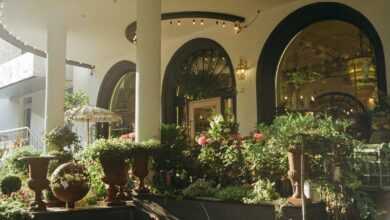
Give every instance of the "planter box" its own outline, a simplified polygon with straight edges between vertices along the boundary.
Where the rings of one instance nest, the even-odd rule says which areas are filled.
[[[305,207],[307,207],[307,219],[311,220],[312,219],[324,220],[328,219],[328,216],[326,211],[325,204],[321,203],[312,203],[314,204],[309,204]],[[302,211],[301,207],[285,206],[282,209],[282,216],[281,220],[302,220]]]
[[[237,203],[200,200],[181,200],[169,199],[155,196],[151,196],[142,196],[135,199],[134,204],[136,207],[135,219],[140,220],[158,219],[159,220],[258,220],[262,219],[267,220],[275,220],[275,214],[274,205],[270,204],[252,205],[248,205]]]
[[[47,212],[41,212],[31,213],[32,220],[135,220],[134,215],[134,211],[133,207],[129,206],[130,207],[103,207],[72,209],[71,210],[50,208]]]

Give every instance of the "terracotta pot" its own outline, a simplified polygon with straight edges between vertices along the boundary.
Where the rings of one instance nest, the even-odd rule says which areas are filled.
[[[89,191],[90,186],[89,183],[89,178],[84,167],[81,165],[73,162],[69,162],[58,167],[53,173],[51,179],[51,184],[52,190],[55,196],[61,201],[66,202],[66,208],[75,208],[75,203],[85,197]],[[66,182],[65,181],[66,185],[59,179],[67,174],[70,175],[79,175],[78,181],[72,181]]]
[[[301,166],[301,152],[300,150],[296,150],[294,151],[288,152],[288,159],[289,167],[288,176],[290,180],[292,187],[293,191],[293,195],[292,196],[288,198],[288,201],[291,205],[296,206],[302,206],[302,201],[301,186],[301,171],[302,173]],[[305,198],[306,202],[307,201],[309,199]],[[305,163],[305,167],[307,167],[306,165]],[[307,161],[306,158],[305,161]]]
[[[49,161],[55,157],[46,156],[48,157],[26,157],[19,159],[22,160],[27,161],[28,165],[29,173],[29,178],[27,183],[29,188],[35,193],[35,199],[30,204],[30,211],[46,211],[46,204],[42,200],[42,191],[49,188],[49,180],[47,180],[47,174]]]
[[[135,153],[134,158],[133,174],[139,179],[139,184],[136,189],[137,192],[142,194],[143,193],[149,193],[149,190],[145,187],[144,180],[147,175],[149,174],[148,167],[149,156],[147,152],[141,151]]]
[[[104,183],[108,184],[108,194],[105,200],[108,206],[121,206],[127,204],[123,201],[124,195],[124,191],[129,179],[128,173],[129,169],[129,166],[124,159],[111,158],[109,159],[101,159],[100,161],[105,175],[102,179]]]

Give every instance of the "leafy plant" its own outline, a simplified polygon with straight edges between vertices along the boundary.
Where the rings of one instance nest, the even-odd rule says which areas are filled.
[[[296,88],[299,88],[305,84],[314,82],[322,78],[324,76],[321,74],[316,72],[308,71],[296,71],[294,72],[290,72],[285,74],[287,77],[286,82],[292,85]]]
[[[51,182],[51,187],[54,189],[58,188],[65,189],[74,186],[80,187],[84,189],[89,189],[89,176],[86,171],[83,165],[74,163],[70,166],[66,167],[66,169],[61,169],[59,173],[57,170],[53,176],[52,175]]]
[[[201,146],[199,156],[198,154],[198,159],[202,167],[206,177],[225,186],[230,185],[237,185],[248,182],[248,175],[249,175],[244,156],[245,149],[243,148],[242,139],[238,132],[238,124],[231,119],[225,119],[220,115],[213,118],[210,122],[210,128],[207,134],[203,134],[198,138],[198,142]]]
[[[271,182],[268,180],[259,180],[253,184],[253,189],[249,194],[248,196],[243,199],[244,203],[251,204],[256,204],[267,201],[272,201],[277,199],[281,196],[276,192],[275,188],[275,184]]]
[[[69,151],[73,149],[73,150],[77,152],[80,146],[80,141],[78,135],[74,132],[72,130],[70,126],[68,125],[64,125],[66,126],[61,126],[55,128],[45,135],[45,143],[49,146],[50,150],[55,151],[62,151],[67,150]]]
[[[24,176],[26,176],[28,171],[28,164],[25,160],[20,160],[20,158],[24,157],[35,156],[39,156],[40,154],[38,151],[33,148],[29,146],[25,146],[23,147],[17,148],[12,150],[4,159],[4,165],[3,169],[5,169],[13,173],[20,174]]]
[[[0,183],[0,188],[2,193],[6,195],[10,195],[10,194],[18,191],[21,189],[22,183],[21,179],[17,176],[10,175],[3,178]]]
[[[12,198],[8,198],[6,199],[0,199],[0,219],[3,220],[26,220],[30,219],[27,211],[26,204]]]
[[[188,165],[194,162],[189,156],[190,149],[187,143],[186,133],[186,129],[182,127],[173,124],[168,126],[164,124],[161,128],[161,148],[158,149],[154,156],[154,160],[153,167],[156,173],[153,178],[153,185],[159,193],[165,194],[168,193],[174,194],[186,187],[190,184],[189,172],[190,168]]]
[[[221,200],[226,201],[242,202],[243,200],[243,198],[247,197],[250,191],[250,187],[246,186],[227,186],[217,191],[215,195],[216,198]]]
[[[66,92],[65,94],[65,98],[64,109],[65,111],[78,107],[89,104],[89,99],[88,95],[84,92],[80,92]]]
[[[198,179],[193,183],[183,190],[183,194],[184,196],[189,198],[204,197],[212,197],[215,195],[216,191],[215,187],[214,186],[215,183],[208,181],[207,181],[204,179]]]

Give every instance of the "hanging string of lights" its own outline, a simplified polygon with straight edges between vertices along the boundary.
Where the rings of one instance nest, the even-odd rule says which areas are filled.
[[[178,27],[189,26],[194,26],[203,27],[207,26],[216,25],[224,29],[228,29],[232,28],[236,34],[240,34],[243,30],[248,28],[255,23],[255,22],[259,17],[261,11],[257,10],[256,14],[253,19],[246,23],[245,22],[246,18],[238,16],[229,14],[214,12],[192,11],[177,12],[165,13],[162,14],[162,20],[168,22],[168,24],[173,25]],[[137,39],[136,32],[137,27],[135,21],[127,27],[126,32],[126,36],[128,40],[132,43],[136,43]]]
[[[234,21],[216,20],[213,23],[212,19],[201,18],[199,19],[179,19],[169,20],[169,24],[172,25],[176,25],[179,27],[185,24],[185,23],[195,25],[199,24],[200,26],[204,26],[206,25],[206,21],[210,21],[209,23],[212,24],[215,22],[215,25],[225,28],[230,24],[227,23],[232,23],[232,27],[235,33],[237,34],[241,32],[243,30],[250,27],[258,18],[261,12],[260,10],[257,10],[256,16],[249,22],[245,24],[242,22],[238,21]]]

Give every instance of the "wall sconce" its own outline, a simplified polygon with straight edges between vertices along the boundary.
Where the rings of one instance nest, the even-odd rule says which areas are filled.
[[[241,58],[239,63],[236,69],[236,75],[238,80],[245,80],[247,76],[247,74],[248,66],[247,61],[242,58]]]

